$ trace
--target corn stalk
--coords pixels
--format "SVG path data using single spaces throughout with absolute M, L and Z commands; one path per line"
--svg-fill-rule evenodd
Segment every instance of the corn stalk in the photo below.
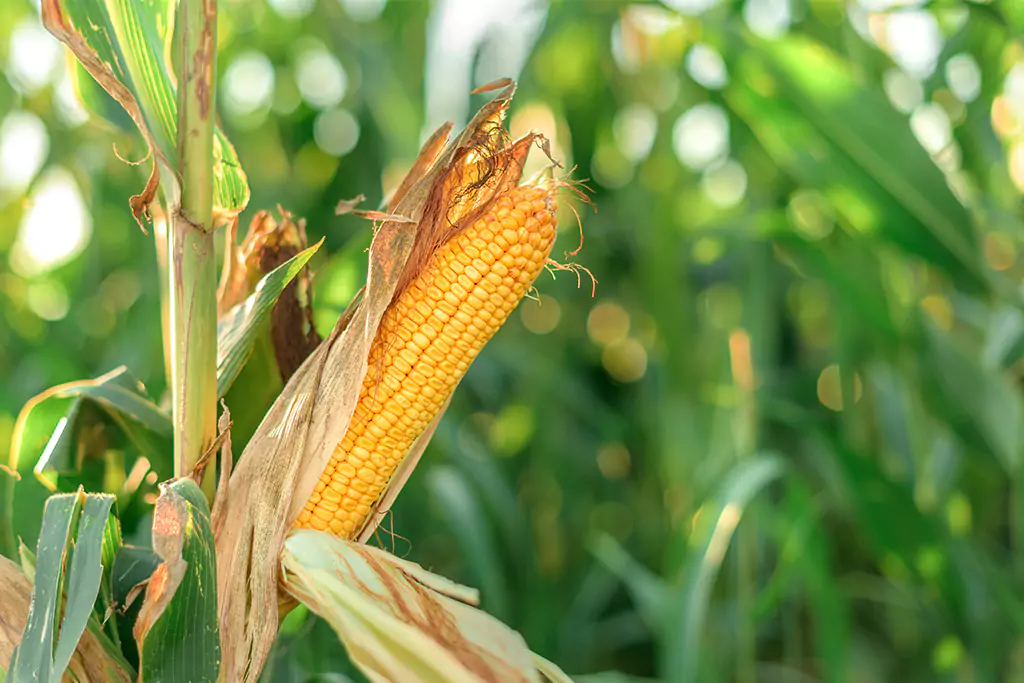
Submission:
M 217 287 L 213 232 L 213 188 L 214 78 L 216 54 L 216 0 L 179 0 L 176 20 L 178 35 L 178 148 L 181 195 L 179 209 L 172 214 L 169 229 L 169 257 L 173 415 L 175 426 L 174 452 L 176 473 L 180 476 L 191 471 L 216 436 L 216 291 Z M 214 476 L 207 476 L 204 485 L 205 494 L 211 499 L 215 483 Z

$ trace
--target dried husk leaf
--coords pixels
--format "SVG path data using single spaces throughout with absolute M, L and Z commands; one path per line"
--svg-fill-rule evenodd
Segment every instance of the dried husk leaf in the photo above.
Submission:
M 477 683 L 539 683 L 541 679 L 538 663 L 520 635 L 475 606 L 477 593 L 382 550 L 309 529 L 290 532 L 282 558 L 282 585 L 333 627 L 345 645 L 354 664 L 372 681 L 417 681 Z
M 22 572 L 18 566 L 6 557 L 0 556 L 0 669 L 7 670 L 15 647 L 20 644 L 27 620 L 32 593 L 32 583 Z M 109 658 L 98 639 L 87 629 L 83 634 L 73 655 L 68 670 L 61 679 L 66 682 L 78 681 L 82 683 L 106 683 L 111 680 L 130 681 L 128 674 Z
M 510 85 L 476 115 L 463 134 L 444 147 L 447 131 L 445 126 L 425 146 L 389 210 L 404 220 L 384 221 L 377 229 L 370 248 L 367 282 L 360 299 L 295 373 L 244 450 L 227 487 L 226 496 L 218 500 L 212 519 L 217 549 L 219 612 L 222 639 L 223 671 L 226 681 L 256 681 L 277 634 L 279 558 L 286 536 L 350 422 L 367 369 L 367 357 L 386 311 L 412 270 L 421 269 L 431 253 L 419 244 L 429 243 L 453 224 L 465 224 L 485 209 L 501 189 L 519 181 L 519 166 L 499 168 L 458 202 L 443 193 L 451 178 L 463 175 L 475 152 L 494 143 L 515 88 Z M 426 438 L 419 439 L 418 448 L 425 447 Z

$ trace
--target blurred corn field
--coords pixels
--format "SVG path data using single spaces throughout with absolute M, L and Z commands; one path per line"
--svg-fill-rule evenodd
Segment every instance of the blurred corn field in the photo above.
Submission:
M 577 249 L 576 209 L 586 247 L 577 257 L 598 283 L 567 273 L 537 281 L 537 299 L 524 302 L 472 366 L 416 471 L 374 542 L 443 575 L 481 589 L 483 608 L 522 633 L 532 648 L 582 682 L 1024 681 L 1024 402 L 1020 378 L 1024 339 L 1021 193 L 1024 189 L 1024 6 L 1017 0 L 665 0 L 661 3 L 608 0 L 220 0 L 220 119 L 248 174 L 253 208 L 280 205 L 304 220 L 310 243 L 326 239 L 310 262 L 316 328 L 329 331 L 365 279 L 369 225 L 334 213 L 338 200 L 365 193 L 374 206 L 400 181 L 427 134 L 448 118 L 463 124 L 484 98 L 465 93 L 502 75 L 519 80 L 510 132 L 545 131 L 555 157 L 589 185 L 594 206 L 563 201 L 555 256 Z M 24 402 L 48 387 L 128 366 L 155 398 L 166 392 L 154 244 L 133 222 L 125 199 L 140 189 L 138 169 L 122 162 L 147 155 L 141 139 L 86 114 L 78 96 L 101 108 L 103 96 L 40 25 L 35 2 L 9 0 L 0 11 L 0 460 L 6 463 L 15 419 Z M 285 618 L 264 681 L 360 681 L 328 625 L 300 607 Z M 238 444 L 254 432 L 266 406 L 246 413 L 242 396 L 275 396 L 282 380 L 243 373 L 228 395 Z M 125 540 L 147 544 L 152 501 L 118 499 Z M 26 546 L 35 547 L 42 507 L 1 511 Z M 3 551 L 16 560 L 17 544 L 5 538 Z

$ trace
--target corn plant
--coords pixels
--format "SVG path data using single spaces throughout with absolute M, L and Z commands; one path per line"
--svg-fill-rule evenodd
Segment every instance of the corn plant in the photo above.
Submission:
M 540 132 L 511 141 L 503 124 L 516 84 L 505 78 L 479 90 L 497 93 L 456 136 L 448 123 L 429 138 L 403 181 L 379 210 L 358 209 L 358 201 L 341 201 L 338 211 L 375 222 L 366 283 L 332 331 L 321 339 L 310 322 L 308 261 L 320 245 L 307 246 L 302 220 L 259 212 L 241 244 L 237 243 L 239 214 L 248 206 L 248 185 L 237 153 L 216 123 L 217 0 L 83 1 L 45 0 L 41 19 L 94 81 L 94 101 L 121 107 L 146 143 L 148 180 L 124 210 L 153 234 L 163 300 L 168 402 L 155 402 L 125 367 L 95 379 L 54 387 L 26 405 L 15 431 L 14 464 L 36 460 L 24 481 L 13 480 L 5 493 L 8 506 L 46 505 L 36 549 L 20 546 L 20 566 L 4 558 L 4 613 L 24 630 L 2 642 L 8 680 L 258 681 L 275 641 L 280 620 L 300 603 L 330 623 L 355 666 L 373 681 L 569 680 L 556 666 L 531 652 L 520 635 L 478 609 L 478 594 L 367 544 L 411 473 L 470 363 L 546 267 L 573 269 L 549 260 L 556 233 L 556 193 L 584 194 L 561 175 L 555 162 L 524 183 L 523 167 L 532 149 L 547 151 Z M 230 388 L 260 363 L 279 373 L 283 386 L 235 458 L 231 412 L 241 402 Z M 152 515 L 150 547 L 125 543 L 118 522 L 120 514 Z M 118 495 L 94 492 L 120 471 Z M 218 279 L 214 244 L 223 232 L 224 266 Z M 131 444 L 133 462 L 116 461 L 120 443 Z M 173 472 L 172 478 L 157 483 L 149 472 Z M 151 491 L 152 509 L 136 494 Z M 22 536 L 12 527 L 5 540 Z

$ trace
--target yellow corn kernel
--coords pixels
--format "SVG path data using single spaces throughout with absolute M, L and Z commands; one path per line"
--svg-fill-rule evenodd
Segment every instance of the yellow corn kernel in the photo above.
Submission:
M 417 279 L 393 303 L 375 341 L 368 370 L 352 421 L 317 484 L 316 491 L 341 491 L 341 499 L 314 494 L 306 503 L 295 524 L 328 531 L 350 539 L 360 531 L 371 508 L 415 440 L 437 414 L 482 347 L 507 318 L 540 273 L 555 239 L 554 201 L 550 185 L 517 187 L 498 200 L 485 215 L 438 249 Z

